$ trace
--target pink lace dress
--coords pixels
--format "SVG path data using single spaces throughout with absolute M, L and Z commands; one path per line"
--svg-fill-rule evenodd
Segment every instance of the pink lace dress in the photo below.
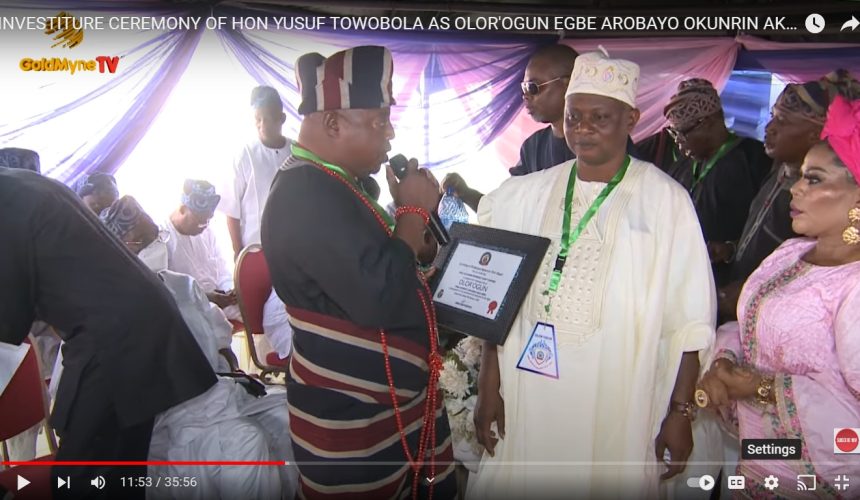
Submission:
M 815 244 L 814 240 L 800 238 L 787 241 L 765 260 L 747 281 L 741 294 L 738 307 L 739 323 L 731 323 L 720 328 L 717 337 L 717 357 L 727 357 L 738 363 L 775 376 L 776 405 L 763 406 L 753 400 L 737 402 L 736 415 L 740 439 L 794 438 L 803 440 L 801 460 L 740 460 L 737 473 L 746 476 L 746 488 L 739 496 L 756 498 L 803 497 L 860 498 L 860 455 L 834 454 L 834 429 L 860 426 L 860 261 L 841 266 L 825 267 L 808 264 L 802 258 Z M 798 491 L 798 475 L 815 475 L 816 491 Z M 765 478 L 772 475 L 777 478 L 779 485 L 774 491 L 765 488 Z M 850 476 L 850 487 L 838 488 L 837 476 Z

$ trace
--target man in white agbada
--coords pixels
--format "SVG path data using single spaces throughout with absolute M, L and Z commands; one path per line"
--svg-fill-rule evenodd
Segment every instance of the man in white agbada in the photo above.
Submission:
M 251 100 L 258 138 L 244 146 L 234 161 L 227 184 L 221 191 L 222 198 L 218 209 L 226 215 L 235 258 L 245 246 L 261 243 L 260 231 L 262 215 L 274 177 L 280 166 L 290 155 L 290 141 L 282 133 L 282 127 L 286 119 L 281 99 L 274 87 L 260 86 L 252 89 Z M 263 322 L 265 338 L 280 358 L 285 359 L 291 351 L 292 332 L 284 306 L 273 290 L 265 306 Z
M 693 448 L 691 409 L 700 363 L 709 351 L 714 338 L 715 302 L 710 264 L 693 205 L 684 189 L 653 165 L 627 156 L 625 141 L 640 117 L 635 105 L 639 66 L 594 52 L 577 57 L 566 96 L 564 127 L 566 141 L 578 158 L 532 175 L 511 178 L 480 201 L 478 216 L 482 225 L 546 237 L 552 242 L 504 346 L 484 343 L 475 420 L 478 439 L 487 449 L 478 473 L 469 479 L 468 498 L 655 498 L 661 480 L 681 473 Z M 533 352 L 542 348 L 557 379 L 519 368 L 536 368 Z M 564 257 L 563 233 L 570 247 Z M 537 346 L 541 334 L 547 342 Z
M 229 466 L 207 467 L 169 466 L 150 467 L 149 475 L 163 476 L 193 476 L 198 478 L 198 487 L 183 492 L 171 487 L 155 488 L 147 493 L 149 499 L 187 499 L 242 498 L 293 499 L 298 485 L 298 472 L 293 455 L 289 430 L 289 416 L 286 406 L 286 390 L 280 386 L 267 386 L 267 394 L 260 398 L 253 397 L 235 380 L 219 376 L 218 383 L 205 393 L 156 417 L 150 448 L 149 460 L 160 461 L 236 460 L 257 461 L 285 460 L 292 465 L 263 467 Z M 219 353 L 230 343 L 232 328 L 217 307 L 208 302 L 201 289 L 190 276 L 161 269 L 158 274 L 175 299 L 183 318 L 215 370 L 223 370 L 224 357 Z
M 219 376 L 217 384 L 204 393 L 156 416 L 150 446 L 149 459 L 153 461 L 266 461 L 283 460 L 294 464 L 289 428 L 289 416 L 286 406 L 286 393 L 283 387 L 268 387 L 266 396 L 257 398 L 248 393 L 234 378 Z M 223 372 L 229 370 L 220 351 L 229 348 L 233 329 L 219 308 L 210 302 L 200 287 L 192 277 L 167 270 L 168 256 L 166 244 L 158 235 L 158 228 L 134 200 L 127 197 L 116 202 L 101 215 L 109 229 L 124 241 L 135 241 L 126 244 L 151 270 L 157 273 L 174 298 L 182 316 L 214 371 Z M 221 466 L 190 466 L 170 465 L 150 467 L 148 473 L 154 477 L 195 477 L 197 485 L 192 488 L 178 488 L 165 484 L 147 488 L 147 499 L 197 499 L 201 500 L 238 498 L 293 499 L 298 483 L 298 471 L 295 465 L 278 467 Z
M 229 319 L 242 320 L 233 286 L 233 278 L 216 237 L 209 225 L 221 198 L 215 191 L 215 187 L 207 181 L 189 179 L 184 182 L 180 205 L 163 224 L 170 234 L 167 241 L 168 257 L 168 269 L 175 272 L 189 275 L 196 280 L 210 301 L 220 307 Z

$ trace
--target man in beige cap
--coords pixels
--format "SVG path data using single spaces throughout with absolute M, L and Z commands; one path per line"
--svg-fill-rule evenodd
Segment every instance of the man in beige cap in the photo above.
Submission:
M 475 421 L 478 437 L 488 451 L 467 493 L 474 498 L 655 497 L 660 480 L 681 473 L 692 450 L 693 393 L 701 359 L 710 351 L 714 335 L 715 301 L 708 257 L 692 202 L 683 188 L 653 165 L 630 157 L 624 146 L 640 115 L 634 104 L 639 73 L 638 65 L 594 52 L 578 56 L 566 95 L 564 130 L 567 143 L 578 157 L 553 169 L 510 179 L 480 201 L 478 216 L 483 225 L 547 237 L 552 241 L 539 273 L 503 347 L 484 343 Z

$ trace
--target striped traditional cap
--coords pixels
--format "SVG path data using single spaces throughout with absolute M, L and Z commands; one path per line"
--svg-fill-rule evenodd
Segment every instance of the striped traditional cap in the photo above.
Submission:
M 301 56 L 296 63 L 296 74 L 302 98 L 298 111 L 302 116 L 315 112 L 342 109 L 377 109 L 391 106 L 395 103 L 392 93 L 393 60 L 389 50 L 381 46 L 361 46 L 338 52 L 327 58 L 317 53 L 311 53 Z

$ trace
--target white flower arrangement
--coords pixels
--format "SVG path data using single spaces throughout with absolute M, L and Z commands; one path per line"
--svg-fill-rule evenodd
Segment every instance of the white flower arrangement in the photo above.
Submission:
M 477 441 L 473 419 L 475 406 L 477 399 L 477 383 L 481 357 L 482 341 L 474 337 L 466 337 L 446 353 L 439 381 L 444 395 L 451 429 L 454 458 L 472 472 L 476 472 L 484 449 Z

